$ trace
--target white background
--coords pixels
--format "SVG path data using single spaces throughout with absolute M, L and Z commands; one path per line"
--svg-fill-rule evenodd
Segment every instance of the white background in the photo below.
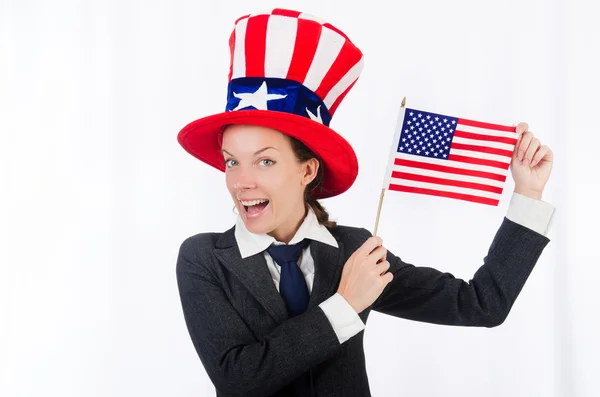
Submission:
M 194 350 L 185 327 L 175 279 L 175 264 L 180 242 L 195 233 L 227 230 L 235 221 L 223 174 L 189 156 L 176 142 L 177 132 L 191 120 L 224 110 L 229 59 L 228 39 L 236 17 L 276 7 L 294 9 L 319 15 L 347 33 L 365 55 L 365 70 L 330 124 L 354 146 L 361 168 L 354 186 L 342 196 L 321 201 L 338 223 L 373 229 L 384 171 L 401 99 L 406 95 L 408 106 L 472 119 L 509 124 L 527 121 L 532 131 L 555 152 L 554 170 L 542 198 L 556 207 L 548 244 L 503 326 L 491 329 L 441 326 L 399 319 L 373 312 L 365 332 L 365 351 L 373 396 L 597 396 L 600 346 L 599 257 L 597 250 L 598 145 L 597 110 L 599 33 L 593 12 L 577 2 L 555 1 L 253 1 L 14 1 L 0 1 L 0 396 L 208 396 L 215 392 Z M 514 184 L 509 178 L 499 207 L 396 192 L 386 193 L 379 230 L 387 248 L 411 264 L 435 267 L 468 281 L 477 270 L 505 213 Z

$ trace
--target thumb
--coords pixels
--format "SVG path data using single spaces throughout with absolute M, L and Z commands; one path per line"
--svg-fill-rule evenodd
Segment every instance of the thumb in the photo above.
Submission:
M 520 144 L 522 134 L 519 134 L 517 138 L 517 140 L 514 147 L 513 148 L 512 158 L 515 163 L 518 159 L 518 150 L 517 150 Z
M 515 132 L 517 136 L 517 140 L 513 149 L 513 154 L 512 158 L 516 161 L 518 160 L 518 149 L 520 145 L 522 139 L 523 133 L 523 131 L 519 131 L 519 130 L 513 123 L 513 127 L 515 127 Z

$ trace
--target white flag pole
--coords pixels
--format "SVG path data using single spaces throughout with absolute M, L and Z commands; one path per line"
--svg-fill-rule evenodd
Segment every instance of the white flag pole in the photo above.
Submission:
M 381 210 L 385 191 L 389 186 L 391 178 L 391 174 L 394 163 L 395 154 L 397 151 L 401 130 L 403 124 L 405 111 L 406 97 L 404 97 L 402 101 L 401 106 L 399 113 L 394 137 L 388 158 L 388 164 L 386 173 L 384 177 L 384 181 L 383 186 L 381 192 L 377 214 L 373 235 L 376 236 L 380 215 Z

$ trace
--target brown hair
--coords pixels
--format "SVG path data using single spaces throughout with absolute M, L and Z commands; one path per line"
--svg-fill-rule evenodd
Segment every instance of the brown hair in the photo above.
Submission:
M 329 220 L 329 214 L 326 210 L 313 195 L 314 188 L 322 188 L 322 183 L 324 175 L 324 165 L 320 158 L 303 143 L 297 139 L 288 135 L 286 135 L 290 140 L 293 151 L 297 159 L 301 162 L 306 161 L 312 158 L 316 158 L 319 163 L 316 177 L 309 184 L 306 188 L 304 194 L 304 198 L 305 204 L 311 207 L 315 214 L 319 223 L 327 228 L 335 228 L 337 224 L 335 221 Z

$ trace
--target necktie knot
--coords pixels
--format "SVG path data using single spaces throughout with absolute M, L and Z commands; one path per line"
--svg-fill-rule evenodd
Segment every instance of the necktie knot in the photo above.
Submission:
M 272 245 L 266 249 L 267 251 L 272 258 L 281 266 L 284 266 L 284 264 L 290 262 L 297 263 L 298 260 L 302 251 L 308 244 L 310 240 L 304 239 L 298 243 L 291 245 Z

